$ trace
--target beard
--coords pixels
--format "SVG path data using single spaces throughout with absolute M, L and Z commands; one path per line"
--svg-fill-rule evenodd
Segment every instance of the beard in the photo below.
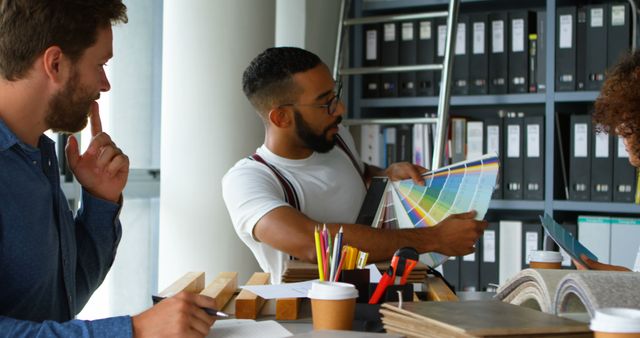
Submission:
M 305 146 L 319 153 L 327 153 L 335 146 L 337 134 L 330 138 L 328 136 L 329 130 L 337 126 L 342 121 L 342 117 L 338 116 L 337 120 L 329 126 L 320 134 L 315 134 L 310 126 L 304 120 L 300 112 L 294 109 L 294 120 L 295 122 L 297 135 L 301 139 Z
M 52 97 L 49 103 L 49 110 L 45 118 L 46 125 L 55 132 L 75 133 L 84 129 L 87 124 L 92 102 L 99 98 L 99 94 L 91 94 L 89 90 L 80 86 L 78 79 L 78 72 L 74 69 L 66 86 Z

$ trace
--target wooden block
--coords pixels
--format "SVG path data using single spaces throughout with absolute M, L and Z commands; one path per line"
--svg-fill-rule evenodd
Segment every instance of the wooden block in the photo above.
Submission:
M 261 309 L 265 302 L 265 300 L 252 292 L 243 289 L 237 297 L 235 307 L 236 305 L 235 312 L 236 318 L 243 319 L 256 319 Z M 246 284 L 247 285 L 265 285 L 269 283 L 270 275 L 269 273 L 263 273 L 255 272 Z
M 429 276 L 426 280 L 425 284 L 427 293 L 427 300 L 434 301 L 458 301 L 458 298 L 445 283 L 440 277 Z
M 238 272 L 221 272 L 205 289 L 200 292 L 200 294 L 208 296 L 215 299 L 218 308 L 220 309 L 224 307 L 228 302 L 231 298 L 235 292 L 238 286 Z
M 276 320 L 298 320 L 298 315 L 300 304 L 300 298 L 282 298 L 276 300 Z
M 170 297 L 182 291 L 186 291 L 194 293 L 200 293 L 204 289 L 205 277 L 205 272 L 188 272 L 183 276 L 161 292 L 160 292 L 159 296 L 164 297 Z

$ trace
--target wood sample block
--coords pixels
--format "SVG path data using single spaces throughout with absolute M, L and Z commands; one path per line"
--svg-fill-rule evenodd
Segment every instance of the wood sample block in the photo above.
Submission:
M 265 302 L 265 300 L 252 292 L 243 289 L 237 297 L 236 300 L 235 316 L 239 319 L 256 319 L 261 309 Z M 246 284 L 247 285 L 265 285 L 269 283 L 270 277 L 270 273 L 255 272 Z
M 183 276 L 172 284 L 159 293 L 159 296 L 164 297 L 170 297 L 182 291 L 187 291 L 193 293 L 200 293 L 204 289 L 205 279 L 205 272 L 188 272 Z
M 216 300 L 216 306 L 220 309 L 224 308 L 235 292 L 238 286 L 238 272 L 221 272 L 205 289 L 200 292 L 200 294 L 208 296 Z
M 300 304 L 301 298 L 281 298 L 276 300 L 276 320 L 297 320 L 299 311 Z
M 459 299 L 440 277 L 430 276 L 426 279 L 425 283 L 427 294 L 427 300 L 434 301 L 458 301 Z

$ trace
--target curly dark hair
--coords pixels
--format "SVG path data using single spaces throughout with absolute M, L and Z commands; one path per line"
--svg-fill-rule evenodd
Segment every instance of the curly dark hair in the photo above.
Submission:
M 98 28 L 103 28 L 117 22 L 127 23 L 126 6 L 119 0 L 0 0 L 0 57 L 0 76 L 10 81 L 18 80 L 25 76 L 39 55 L 52 46 L 59 46 L 63 52 L 73 61 L 77 61 L 85 50 L 96 42 Z
M 600 94 L 595 103 L 595 109 L 593 115 L 593 120 L 594 124 L 600 124 L 596 129 L 600 132 L 612 132 L 627 139 L 629 143 L 629 151 L 632 151 L 635 156 L 640 157 L 640 136 L 638 133 L 640 130 L 640 51 L 635 51 L 624 56 L 608 73 Z
M 293 102 L 299 94 L 299 91 L 293 82 L 292 77 L 294 74 L 307 71 L 323 63 L 318 56 L 310 52 L 303 49 L 292 47 L 275 47 L 267 49 L 252 60 L 248 67 L 244 71 L 242 79 L 242 85 L 245 95 L 256 109 L 262 116 L 274 106 Z

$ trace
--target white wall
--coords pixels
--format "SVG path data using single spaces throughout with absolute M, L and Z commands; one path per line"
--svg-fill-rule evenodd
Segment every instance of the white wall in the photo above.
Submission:
M 242 282 L 259 268 L 250 252 L 235 234 L 222 198 L 221 189 L 221 178 L 237 160 L 252 153 L 264 141 L 263 125 L 243 95 L 241 88 L 241 74 L 250 61 L 263 50 L 274 45 L 275 19 L 275 0 L 194 0 L 187 2 L 183 0 L 164 0 L 164 12 L 161 168 L 162 174 L 160 207 L 159 288 L 164 288 L 187 271 L 205 271 L 207 283 L 221 271 L 238 271 Z

